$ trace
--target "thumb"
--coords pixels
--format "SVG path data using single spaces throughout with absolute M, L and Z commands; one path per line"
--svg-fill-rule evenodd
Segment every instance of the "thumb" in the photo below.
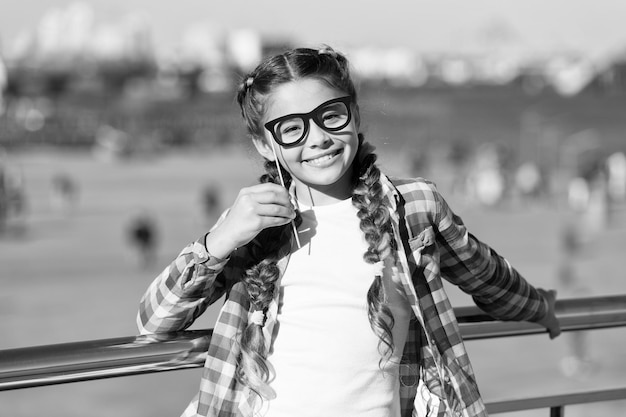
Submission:
M 543 318 L 538 321 L 537 323 L 543 326 L 548 330 L 550 338 L 553 339 L 560 335 L 561 332 L 560 325 L 555 313 L 556 295 L 556 290 L 548 290 L 538 289 L 538 292 L 544 297 L 548 304 L 548 310 Z

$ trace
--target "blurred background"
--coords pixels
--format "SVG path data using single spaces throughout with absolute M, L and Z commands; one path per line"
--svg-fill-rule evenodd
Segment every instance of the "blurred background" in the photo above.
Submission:
M 376 146 L 382 168 L 391 175 L 426 177 L 433 180 L 473 233 L 493 246 L 536 286 L 557 289 L 560 298 L 626 294 L 623 263 L 626 230 L 626 4 L 618 0 L 569 2 L 561 0 L 512 2 L 492 1 L 319 1 L 299 5 L 286 1 L 251 2 L 240 0 L 219 3 L 184 0 L 172 4 L 137 0 L 66 1 L 23 0 L 0 6 L 0 349 L 134 335 L 137 304 L 146 287 L 186 244 L 205 232 L 242 187 L 256 182 L 262 166 L 241 125 L 233 91 L 241 76 L 264 56 L 292 46 L 330 45 L 349 56 L 358 82 L 365 137 Z M 565 334 L 554 341 L 539 336 L 466 343 L 486 401 L 621 386 L 626 380 L 625 332 L 619 329 Z M 4 392 L 0 392 L 0 417 L 46 416 L 178 416 L 198 388 L 199 369 Z M 567 407 L 568 416 L 623 415 L 625 401 Z M 212 328 L 218 305 L 202 316 L 193 328 Z M 450 286 L 449 292 L 455 306 L 471 305 L 471 299 Z M 516 416 L 548 415 L 546 410 L 512 413 Z

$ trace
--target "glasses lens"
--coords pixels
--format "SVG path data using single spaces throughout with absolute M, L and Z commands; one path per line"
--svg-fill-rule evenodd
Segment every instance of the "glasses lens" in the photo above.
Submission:
M 304 136 L 305 132 L 305 122 L 302 118 L 298 117 L 294 117 L 281 121 L 275 128 L 276 136 L 285 144 L 290 144 L 298 141 Z
M 336 103 L 332 103 L 324 107 L 321 111 L 319 115 L 319 119 L 325 128 L 335 130 L 343 128 L 348 124 L 349 120 L 349 110 L 344 102 L 337 102 Z

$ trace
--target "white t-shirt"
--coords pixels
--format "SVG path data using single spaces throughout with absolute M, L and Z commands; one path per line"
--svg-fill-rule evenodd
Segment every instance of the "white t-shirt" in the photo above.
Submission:
M 385 283 L 395 321 L 393 332 L 395 348 L 391 360 L 381 362 L 380 339 L 371 328 L 367 313 L 367 292 L 375 277 L 375 268 L 362 259 L 368 245 L 360 228 L 356 210 L 349 199 L 332 205 L 313 207 L 301 207 L 303 221 L 298 231 L 302 247 L 292 254 L 280 285 L 281 293 L 278 316 L 278 334 L 270 352 L 269 359 L 277 375 L 271 385 L 277 393 L 277 399 L 265 401 L 263 413 L 266 417 L 320 416 L 363 417 L 400 417 L 398 364 L 401 358 L 408 331 L 408 324 L 411 312 L 407 299 L 398 285 L 393 284 L 390 268 L 385 269 Z

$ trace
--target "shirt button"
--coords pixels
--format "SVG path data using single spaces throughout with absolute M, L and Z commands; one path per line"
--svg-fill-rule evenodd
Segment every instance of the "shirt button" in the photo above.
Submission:
M 197 263 L 205 263 L 209 258 L 208 253 L 205 251 L 195 252 Z

